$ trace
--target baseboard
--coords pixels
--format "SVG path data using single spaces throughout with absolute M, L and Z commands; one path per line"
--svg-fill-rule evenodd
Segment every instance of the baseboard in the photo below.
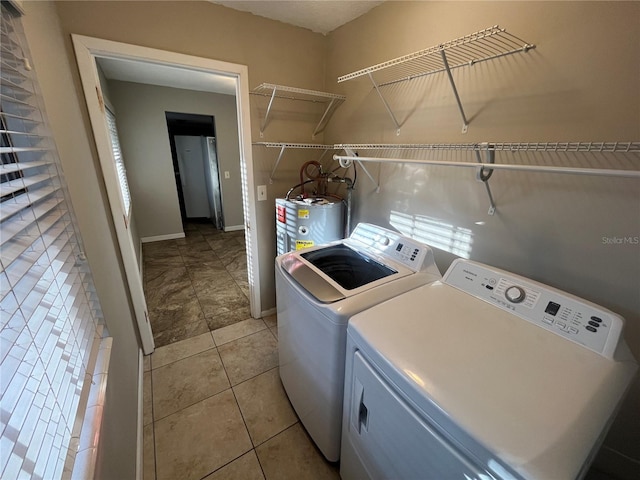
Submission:
M 224 229 L 225 232 L 239 231 L 245 229 L 245 226 L 243 225 L 237 225 L 233 226 L 225 226 Z
M 277 313 L 277 308 L 275 307 L 261 312 L 261 318 L 263 318 L 267 316 L 273 315 Z
M 142 243 L 148 243 L 166 240 L 176 239 L 180 238 L 184 238 L 185 236 L 184 232 L 180 232 L 180 233 L 161 235 L 157 236 L 146 237 L 142 237 L 141 240 Z

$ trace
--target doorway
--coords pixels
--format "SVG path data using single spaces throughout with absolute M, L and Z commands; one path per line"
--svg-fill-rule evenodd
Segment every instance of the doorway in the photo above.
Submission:
M 220 183 L 220 167 L 217 154 L 215 120 L 213 116 L 186 113 L 166 112 L 167 127 L 169 136 L 175 178 L 183 226 L 190 220 L 203 221 L 209 221 L 219 230 L 224 230 L 223 197 Z
M 88 109 L 113 215 L 113 220 L 120 243 L 120 248 L 127 273 L 131 271 L 130 288 L 132 302 L 136 308 L 136 317 L 146 353 L 153 351 L 153 340 L 151 334 L 144 327 L 148 328 L 147 313 L 134 248 L 117 209 L 113 208 L 117 181 L 110 165 L 111 155 L 101 100 L 102 94 L 96 60 L 116 62 L 130 66 L 129 73 L 140 75 L 148 80 L 136 80 L 140 83 L 153 84 L 159 78 L 163 78 L 163 85 L 186 89 L 204 91 L 230 92 L 235 95 L 240 162 L 242 198 L 248 270 L 249 296 L 252 317 L 257 318 L 261 317 L 260 271 L 257 252 L 256 214 L 250 125 L 248 71 L 246 66 L 237 64 L 89 37 L 73 34 L 72 38 Z

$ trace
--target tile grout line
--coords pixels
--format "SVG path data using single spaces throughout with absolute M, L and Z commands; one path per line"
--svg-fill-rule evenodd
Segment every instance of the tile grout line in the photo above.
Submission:
M 152 359 L 150 357 L 150 370 L 149 370 L 151 385 L 151 423 L 153 438 L 153 472 L 156 480 L 158 477 L 157 454 L 156 449 L 156 422 L 164 419 L 173 414 L 177 413 L 198 403 L 207 399 L 225 392 L 226 390 L 231 389 L 233 395 L 247 433 L 251 442 L 252 448 L 232 460 L 214 471 L 217 471 L 241 457 L 252 451 L 258 460 L 264 478 L 267 478 L 264 469 L 257 455 L 246 421 L 235 393 L 234 387 L 231 383 L 225 364 L 219 351 L 218 346 L 213 335 L 213 330 L 209 330 L 213 345 L 212 347 L 166 364 L 158 367 L 154 368 Z M 208 396 L 190 405 L 184 407 L 177 411 L 165 416 L 160 419 L 155 419 L 155 411 L 153 397 L 153 383 L 154 371 L 182 360 L 184 360 L 207 351 L 212 348 L 216 349 L 221 364 L 226 377 L 229 384 L 228 388 L 216 393 Z M 204 319 L 208 326 L 200 298 L 198 296 L 193 281 L 193 277 L 186 263 L 182 252 L 178 243 L 174 241 L 176 247 L 181 260 L 182 264 L 186 271 L 192 288 Z M 204 235 L 198 230 L 197 233 L 205 242 L 211 251 L 221 263 L 225 270 L 232 279 L 235 285 L 243 294 L 249 301 L 247 296 L 238 283 L 238 282 L 220 256 L 211 246 Z M 278 367 L 272 368 L 248 378 L 237 384 L 239 385 L 253 379 Z M 262 331 L 265 329 L 261 329 L 257 332 L 248 333 L 237 338 L 221 344 L 221 346 Z M 277 342 L 277 338 L 265 321 L 261 318 L 265 326 L 270 332 Z M 238 247 L 243 249 L 246 254 L 246 246 L 238 241 Z M 177 342 L 172 342 L 165 345 L 167 346 Z M 184 247 L 189 247 L 189 244 L 185 244 Z M 146 287 L 147 282 L 144 282 L 144 286 Z M 224 328 L 231 325 L 229 325 L 219 328 Z M 209 475 L 214 472 L 210 472 Z M 265 442 L 269 440 L 268 438 Z M 263 441 L 260 445 L 264 443 Z M 144 477 L 144 469 L 143 474 Z

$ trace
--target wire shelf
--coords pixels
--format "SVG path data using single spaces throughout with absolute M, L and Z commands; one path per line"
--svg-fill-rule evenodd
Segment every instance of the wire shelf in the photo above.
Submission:
M 341 148 L 335 145 L 313 144 L 295 143 L 273 142 L 254 142 L 253 145 L 259 146 L 263 146 L 269 148 L 302 149 L 316 149 L 329 150 Z
M 338 83 L 375 73 L 375 81 L 380 87 L 406 81 L 440 72 L 447 71 L 447 67 L 443 61 L 442 52 L 446 52 L 446 56 L 450 69 L 473 65 L 477 63 L 494 59 L 520 52 L 526 52 L 536 47 L 500 27 L 496 25 L 477 32 L 391 60 L 344 75 L 338 78 Z
M 251 91 L 252 94 L 271 97 L 275 90 L 275 98 L 284 98 L 292 100 L 300 100 L 321 103 L 326 103 L 332 100 L 344 101 L 346 96 L 300 88 L 267 83 L 263 83 Z
M 260 137 L 264 137 L 264 131 L 269 121 L 273 103 L 275 98 L 303 101 L 325 104 L 326 107 L 312 135 L 313 138 L 319 133 L 323 131 L 334 112 L 345 100 L 346 96 L 300 88 L 267 83 L 263 83 L 254 89 L 251 94 L 268 97 L 269 101 L 263 122 L 260 129 Z
M 640 153 L 640 142 L 511 142 L 484 142 L 482 143 L 439 144 L 335 144 L 336 149 L 363 150 L 431 150 L 488 151 L 533 152 L 573 152 L 634 153 Z

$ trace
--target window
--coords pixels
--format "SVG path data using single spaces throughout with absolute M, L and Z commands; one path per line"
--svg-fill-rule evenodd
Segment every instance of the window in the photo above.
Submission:
M 117 173 L 125 215 L 130 219 L 131 201 L 130 192 L 124 162 L 122 156 L 116 125 L 116 118 L 113 112 L 107 106 L 106 111 L 106 118 L 110 136 L 113 156 Z
M 79 428 L 84 416 L 95 358 L 102 334 L 102 313 L 77 229 L 54 144 L 48 133 L 39 95 L 39 90 L 28 60 L 28 51 L 19 17 L 2 1 L 0 28 L 0 135 L 1 139 L 0 200 L 0 374 L 0 478 L 8 480 L 17 478 L 58 479 L 73 466 Z

